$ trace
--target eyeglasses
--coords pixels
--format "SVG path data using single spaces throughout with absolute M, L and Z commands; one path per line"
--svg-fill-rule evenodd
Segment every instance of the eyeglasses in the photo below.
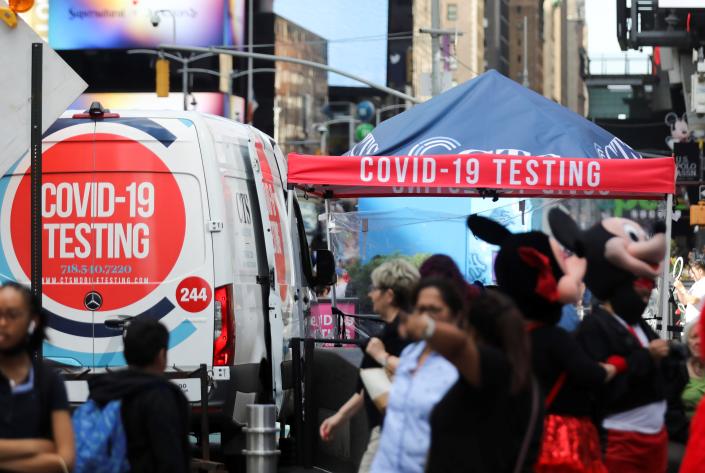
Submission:
M 443 312 L 444 309 L 440 307 L 428 306 L 418 306 L 413 309 L 413 312 L 418 315 L 426 314 L 432 317 L 436 316 Z

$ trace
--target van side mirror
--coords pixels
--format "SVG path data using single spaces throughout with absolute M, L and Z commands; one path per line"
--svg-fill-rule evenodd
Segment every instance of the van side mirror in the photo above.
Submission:
M 329 286 L 335 284 L 336 280 L 335 263 L 335 259 L 333 254 L 330 250 L 324 249 L 320 249 L 316 251 L 315 280 L 314 286 Z

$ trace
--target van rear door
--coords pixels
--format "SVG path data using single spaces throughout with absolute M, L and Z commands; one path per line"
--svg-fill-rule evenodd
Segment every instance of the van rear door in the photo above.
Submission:
M 267 281 L 269 287 L 268 296 L 269 312 L 268 316 L 270 343 L 271 367 L 273 397 L 280 406 L 282 393 L 281 372 L 280 368 L 284 353 L 288 347 L 284 347 L 283 331 L 282 301 L 286 299 L 288 287 L 287 270 L 287 258 L 285 253 L 286 222 L 286 209 L 280 196 L 277 196 L 273 167 L 275 164 L 269 161 L 265 147 L 265 142 L 259 134 L 253 131 L 250 140 L 250 156 L 258 198 L 265 241 L 268 268 Z
M 214 287 L 212 239 L 207 227 L 210 217 L 201 155 L 195 123 L 186 119 L 121 118 L 99 122 L 96 127 L 95 143 L 96 151 L 94 178 L 97 185 L 108 184 L 113 192 L 109 197 L 114 204 L 96 225 L 106 224 L 105 235 L 94 234 L 96 248 L 104 248 L 100 259 L 94 252 L 92 264 L 98 272 L 94 279 L 102 284 L 95 289 L 102 294 L 103 304 L 94 314 L 96 329 L 110 326 L 123 318 L 140 318 L 158 320 L 166 325 L 170 332 L 168 365 L 182 368 L 195 368 L 201 363 L 212 364 L 214 303 Z M 122 351 L 122 338 L 102 329 L 103 336 L 95 336 L 96 367 L 125 363 L 121 357 L 112 355 Z
M 58 360 L 78 360 L 81 365 L 102 368 L 125 365 L 122 349 L 122 329 L 126 321 L 134 318 L 159 320 L 170 330 L 168 365 L 186 369 L 212 363 L 214 299 L 212 241 L 207 229 L 209 214 L 199 145 L 194 124 L 190 120 L 137 118 L 106 119 L 91 125 L 96 129 L 90 136 L 90 151 L 51 153 L 55 146 L 68 146 L 75 138 L 64 139 L 47 150 L 45 161 L 44 193 L 45 197 L 44 242 L 44 287 L 45 306 L 52 314 L 50 340 L 44 355 Z

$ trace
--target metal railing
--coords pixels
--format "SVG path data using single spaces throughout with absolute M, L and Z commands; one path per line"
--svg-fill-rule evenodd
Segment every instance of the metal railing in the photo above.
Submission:
M 652 56 L 646 54 L 626 51 L 620 54 L 613 54 L 593 55 L 588 58 L 588 71 L 591 76 L 607 75 L 618 76 L 643 75 L 650 75 L 654 72 Z

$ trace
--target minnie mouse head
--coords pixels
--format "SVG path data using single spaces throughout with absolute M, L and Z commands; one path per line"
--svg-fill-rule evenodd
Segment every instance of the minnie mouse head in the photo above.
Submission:
M 660 221 L 654 228 L 654 235 L 650 238 L 644 229 L 637 223 L 628 219 L 612 217 L 597 223 L 587 230 L 582 231 L 568 214 L 554 207 L 549 213 L 549 224 L 555 238 L 564 246 L 587 260 L 585 284 L 598 299 L 610 302 L 615 312 L 628 322 L 632 324 L 639 320 L 647 305 L 649 296 L 660 273 L 660 269 L 666 250 L 664 230 L 666 226 Z
M 514 234 L 500 224 L 488 218 L 472 215 L 467 220 L 468 226 L 475 236 L 489 243 L 501 246 L 494 263 L 495 274 L 498 285 L 514 299 L 525 316 L 530 319 L 546 323 L 555 324 L 560 319 L 561 309 L 564 304 L 577 302 L 580 297 L 582 281 L 585 270 L 585 260 L 566 254 L 556 240 L 541 232 L 536 231 Z

